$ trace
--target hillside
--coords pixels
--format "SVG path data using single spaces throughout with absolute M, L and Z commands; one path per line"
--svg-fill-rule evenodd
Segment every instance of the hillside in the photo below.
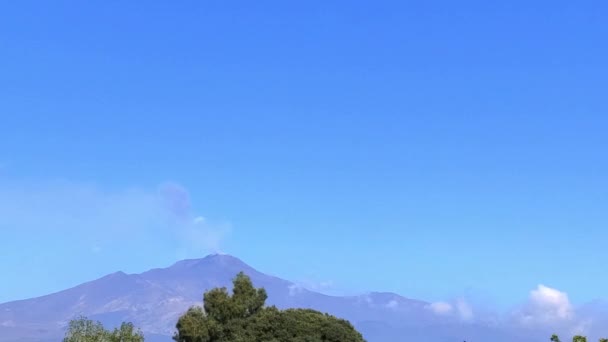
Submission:
M 484 336 L 493 336 L 493 341 L 509 341 L 503 333 L 490 328 L 470 324 L 465 325 L 435 315 L 428 308 L 428 303 L 403 297 L 396 294 L 375 292 L 354 296 L 331 296 L 307 290 L 291 282 L 259 272 L 233 256 L 225 255 L 211 255 L 204 258 L 179 261 L 170 267 L 153 269 L 140 274 L 128 274 L 117 272 L 63 291 L 36 298 L 0 304 L 0 342 L 33 341 L 59 341 L 68 321 L 81 314 L 102 322 L 109 327 L 129 320 L 141 328 L 149 341 L 170 341 L 177 319 L 188 307 L 201 303 L 203 291 L 216 287 L 230 287 L 232 278 L 241 270 L 250 276 L 255 286 L 266 288 L 269 295 L 268 304 L 283 308 L 298 307 L 315 309 L 348 319 L 359 329 L 369 342 L 386 342 L 409 338 L 422 338 L 433 342 L 461 340 L 475 336 L 479 340 L 485 340 Z

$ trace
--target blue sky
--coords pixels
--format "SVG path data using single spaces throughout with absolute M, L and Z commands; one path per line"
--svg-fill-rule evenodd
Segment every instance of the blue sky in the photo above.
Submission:
M 380 1 L 376 2 L 340 1 L 185 1 L 177 2 L 70 1 L 19 1 L 0 4 L 0 247 L 0 302 L 56 291 L 117 270 L 138 272 L 218 250 L 237 256 L 264 272 L 303 282 L 335 284 L 328 291 L 347 293 L 379 289 L 433 301 L 467 294 L 503 306 L 514 305 L 541 283 L 567 292 L 575 303 L 605 297 L 608 209 L 608 127 L 606 2 L 514 1 L 503 4 L 484 1 Z

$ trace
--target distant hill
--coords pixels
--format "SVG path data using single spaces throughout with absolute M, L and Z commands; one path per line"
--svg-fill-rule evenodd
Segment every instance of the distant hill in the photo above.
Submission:
M 496 329 L 479 325 L 466 324 L 439 317 L 428 310 L 428 303 L 403 297 L 392 293 L 372 293 L 356 296 L 331 296 L 307 290 L 289 281 L 261 273 L 234 257 L 227 255 L 211 255 L 204 258 L 180 261 L 167 268 L 153 269 L 140 274 L 128 274 L 117 272 L 63 291 L 36 298 L 0 304 L 0 342 L 59 341 L 69 320 L 79 315 L 99 320 L 110 328 L 124 321 L 130 321 L 143 330 L 148 341 L 170 341 L 177 319 L 189 306 L 201 304 L 203 292 L 211 288 L 224 286 L 230 288 L 231 281 L 238 272 L 243 271 L 250 276 L 255 286 L 265 288 L 269 296 L 267 303 L 282 308 L 296 307 L 311 308 L 332 314 L 350 320 L 369 342 L 388 342 L 412 340 L 423 340 L 427 342 L 460 341 L 511 341 L 526 342 L 520 336 L 516 338 Z

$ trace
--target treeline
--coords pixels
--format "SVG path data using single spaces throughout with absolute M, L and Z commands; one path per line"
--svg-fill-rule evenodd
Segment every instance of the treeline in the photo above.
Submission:
M 135 328 L 132 323 L 122 323 L 120 327 L 113 330 L 106 330 L 100 322 L 89 320 L 85 317 L 81 317 L 71 321 L 63 341 L 66 342 L 144 342 L 144 337 L 141 331 Z
M 255 288 L 249 278 L 241 272 L 234 278 L 232 294 L 225 288 L 216 288 L 204 293 L 203 307 L 192 307 L 178 319 L 173 340 L 177 342 L 249 342 L 254 341 L 277 342 L 366 342 L 348 321 L 310 309 L 296 309 L 280 310 L 273 306 L 266 307 L 267 292 L 262 288 Z M 85 317 L 81 317 L 70 322 L 63 342 L 144 342 L 144 334 L 130 323 L 122 323 L 120 327 L 110 330 L 105 329 L 101 323 L 90 320 Z M 572 342 L 588 342 L 585 336 L 578 335 L 573 337 Z M 550 342 L 561 342 L 560 338 L 555 334 L 550 337 Z M 601 338 L 598 342 L 608 342 L 607 338 Z
M 266 307 L 267 292 L 262 288 L 255 288 L 249 278 L 241 272 L 234 278 L 232 294 L 225 288 L 216 288 L 204 293 L 203 307 L 192 307 L 178 319 L 173 340 L 177 342 L 249 342 L 254 341 L 277 342 L 366 342 L 348 321 L 313 310 L 305 309 L 296 309 L 280 310 L 273 306 Z M 144 342 L 144 335 L 130 323 L 123 323 L 120 327 L 111 331 L 104 328 L 101 323 L 82 318 L 71 321 L 63 342 Z
M 573 337 L 572 342 L 587 342 L 587 337 L 581 335 L 577 335 Z M 553 334 L 550 339 L 551 342 L 561 342 L 560 338 L 555 334 Z M 608 339 L 606 338 L 601 338 L 600 337 L 599 342 L 608 342 Z

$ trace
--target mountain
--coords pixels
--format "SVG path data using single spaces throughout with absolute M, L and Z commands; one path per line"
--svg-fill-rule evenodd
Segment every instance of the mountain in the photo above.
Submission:
M 315 309 L 348 319 L 361 331 L 369 342 L 387 342 L 418 339 L 430 342 L 457 341 L 487 341 L 523 341 L 495 328 L 474 324 L 468 324 L 440 317 L 428 310 L 428 303 L 403 297 L 396 294 L 374 292 L 356 296 L 330 296 L 305 289 L 292 282 L 261 273 L 233 256 L 216 254 L 200 259 L 193 259 L 180 261 L 167 268 L 153 269 L 140 274 L 128 274 L 117 272 L 63 291 L 36 298 L 0 304 L 0 342 L 59 341 L 70 319 L 82 315 L 100 321 L 110 328 L 124 321 L 130 321 L 143 330 L 147 341 L 170 342 L 177 318 L 191 306 L 202 304 L 202 292 L 215 287 L 231 287 L 231 281 L 238 272 L 243 271 L 249 276 L 256 287 L 264 287 L 269 295 L 267 303 L 282 308 L 298 307 Z

